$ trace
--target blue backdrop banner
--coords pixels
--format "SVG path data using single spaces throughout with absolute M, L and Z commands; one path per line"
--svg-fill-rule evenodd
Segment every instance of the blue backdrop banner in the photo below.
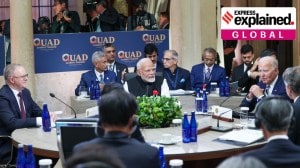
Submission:
M 102 50 L 103 45 L 106 43 L 113 43 L 116 48 L 116 60 L 125 64 L 129 67 L 134 67 L 139 59 L 144 57 L 144 46 L 148 43 L 155 43 L 159 51 L 158 55 L 160 60 L 163 56 L 163 51 L 169 49 L 169 30 L 158 30 L 156 31 L 147 31 L 113 32 L 91 33 L 65 34 L 40 34 L 34 35 L 35 70 L 36 73 L 44 73 L 57 72 L 72 71 L 89 70 L 93 68 L 91 60 L 92 54 L 96 51 Z
M 4 36 L 0 36 L 0 74 L 3 75 L 3 71 L 5 66 L 6 61 L 5 58 L 5 49 L 4 40 Z

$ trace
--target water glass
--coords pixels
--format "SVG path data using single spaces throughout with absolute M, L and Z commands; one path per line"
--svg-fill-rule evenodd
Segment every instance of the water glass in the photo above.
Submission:
M 240 112 L 240 123 L 244 129 L 245 128 L 246 128 L 248 124 L 248 115 L 249 107 L 241 107 Z
M 88 91 L 86 87 L 84 86 L 79 86 L 79 96 L 82 97 L 87 97 L 88 95 Z
M 210 87 L 210 94 L 217 94 L 217 82 L 211 82 Z

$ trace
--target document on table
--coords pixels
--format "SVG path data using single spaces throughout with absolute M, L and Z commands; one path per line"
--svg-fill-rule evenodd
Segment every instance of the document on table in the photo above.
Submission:
M 170 90 L 170 94 L 171 96 L 186 95 L 190 95 L 194 93 L 194 91 L 192 90 L 187 90 L 180 89 L 176 90 Z
M 241 129 L 239 130 L 234 130 L 230 132 L 224 134 L 218 138 L 218 140 L 225 141 L 231 141 L 234 143 L 232 144 L 243 145 L 248 145 L 252 143 L 256 142 L 259 140 L 263 139 L 263 134 L 261 130 L 251 129 Z

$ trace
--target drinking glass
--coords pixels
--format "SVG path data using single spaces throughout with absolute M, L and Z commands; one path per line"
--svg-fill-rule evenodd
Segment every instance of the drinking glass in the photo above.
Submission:
M 244 128 L 247 128 L 248 122 L 248 115 L 249 107 L 241 107 L 240 112 L 240 123 L 244 130 Z
M 87 97 L 88 95 L 88 91 L 86 87 L 84 86 L 79 86 L 79 96 L 82 97 Z

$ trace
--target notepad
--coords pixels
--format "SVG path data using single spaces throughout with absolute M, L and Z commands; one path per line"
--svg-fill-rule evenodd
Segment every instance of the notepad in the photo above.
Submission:
M 249 129 L 242 129 L 240 130 L 234 130 L 230 132 L 224 134 L 218 138 L 219 140 L 226 141 L 232 141 L 238 143 L 236 144 L 244 145 L 248 145 L 252 143 L 257 142 L 259 140 L 263 139 L 263 134 L 261 130 Z

